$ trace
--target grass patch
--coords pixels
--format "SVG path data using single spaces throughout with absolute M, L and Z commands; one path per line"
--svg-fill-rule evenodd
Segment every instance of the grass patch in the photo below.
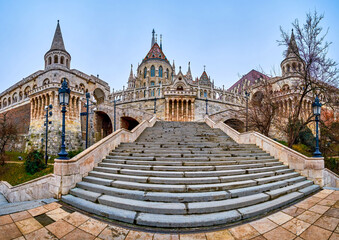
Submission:
M 7 151 L 5 153 L 5 161 L 20 161 L 19 158 L 18 160 L 19 156 L 21 156 L 23 160 L 22 161 L 23 162 L 25 161 L 27 154 L 28 153 L 23 152 Z M 54 159 L 55 159 L 59 156 L 55 155 L 49 155 L 48 163 L 54 163 Z
M 6 181 L 10 183 L 12 186 L 17 185 L 48 174 L 53 172 L 53 166 L 48 164 L 47 168 L 44 169 L 32 175 L 26 172 L 24 164 L 14 163 L 7 163 L 3 166 L 0 166 L 0 180 Z

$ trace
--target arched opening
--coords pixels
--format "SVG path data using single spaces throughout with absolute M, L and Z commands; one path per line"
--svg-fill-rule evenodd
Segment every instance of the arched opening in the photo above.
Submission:
M 163 77 L 163 69 L 161 65 L 159 68 L 159 77 Z
M 60 59 L 60 64 L 64 64 L 64 57 L 62 55 Z
M 139 123 L 137 120 L 131 117 L 121 117 L 121 128 L 128 129 L 126 130 L 131 130 L 135 128 Z
M 98 141 L 112 133 L 112 123 L 110 117 L 105 113 L 100 111 L 96 111 L 98 112 L 95 112 L 95 116 L 96 122 L 95 120 L 96 125 L 95 132 L 95 137 L 96 141 Z
M 54 63 L 58 63 L 58 56 L 56 54 L 54 57 Z
M 178 86 L 177 89 L 179 91 L 183 91 L 183 86 Z
M 147 68 L 145 66 L 144 71 L 144 78 L 146 78 L 147 74 Z
M 151 77 L 154 77 L 155 75 L 155 67 L 153 66 L 151 66 Z
M 69 69 L 69 61 L 70 60 L 66 59 L 66 65 Z
M 94 90 L 93 94 L 98 104 L 104 102 L 105 98 L 105 94 L 104 93 L 101 89 L 98 88 Z
M 43 81 L 43 85 L 48 85 L 50 82 L 48 78 L 47 78 Z
M 235 119 L 229 119 L 224 122 L 224 123 L 231 127 L 239 132 L 244 132 L 244 124 L 241 120 Z
M 49 66 L 52 62 L 52 58 L 50 56 L 48 59 L 48 64 Z
M 261 105 L 261 103 L 263 99 L 264 95 L 262 91 L 258 91 L 254 93 L 252 98 L 252 102 L 256 105 Z

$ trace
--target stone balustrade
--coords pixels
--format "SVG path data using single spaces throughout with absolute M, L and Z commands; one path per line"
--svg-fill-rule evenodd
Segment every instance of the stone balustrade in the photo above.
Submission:
M 302 175 L 313 181 L 321 186 L 324 186 L 324 158 L 307 157 L 299 153 L 294 150 L 287 147 L 257 132 L 252 131 L 250 132 L 240 133 L 234 129 L 222 122 L 216 123 L 207 116 L 206 115 L 205 121 L 210 127 L 215 128 L 219 128 L 228 135 L 235 141 L 239 144 L 254 144 L 278 159 L 291 168 L 294 169 Z
M 119 129 L 101 140 L 82 152 L 71 159 L 65 160 L 55 159 L 54 168 L 54 174 L 50 174 L 12 187 L 7 181 L 0 181 L 0 191 L 6 198 L 10 202 L 26 201 L 54 197 L 61 197 L 62 194 L 67 194 L 69 190 L 75 186 L 77 182 L 81 181 L 83 177 L 87 176 L 88 172 L 92 170 L 99 162 L 122 142 L 134 142 L 147 127 L 152 127 L 157 120 L 155 115 L 150 121 L 145 120 L 132 130 Z

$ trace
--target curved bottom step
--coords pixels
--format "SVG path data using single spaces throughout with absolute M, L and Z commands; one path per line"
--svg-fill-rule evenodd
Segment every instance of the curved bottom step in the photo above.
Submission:
M 138 213 L 134 211 L 121 209 L 95 203 L 70 195 L 63 196 L 61 201 L 88 212 L 114 220 L 130 223 L 135 223 L 138 225 L 154 227 L 174 228 L 206 227 L 227 224 L 261 215 L 267 214 L 269 212 L 287 205 L 295 201 L 320 189 L 319 185 L 312 185 L 295 192 L 289 193 L 275 199 L 234 210 L 203 214 L 179 215 L 156 214 L 150 213 Z

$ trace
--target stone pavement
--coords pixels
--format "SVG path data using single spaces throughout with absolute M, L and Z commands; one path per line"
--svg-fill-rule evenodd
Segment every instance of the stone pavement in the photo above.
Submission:
M 248 239 L 259 240 L 287 240 L 291 239 L 300 240 L 312 240 L 339 239 L 339 191 L 328 190 L 326 189 L 290 207 L 256 221 L 218 231 L 192 234 L 163 234 L 138 231 L 120 227 L 97 220 L 78 212 L 69 210 L 56 202 L 21 212 L 0 216 L 0 240 L 15 239 L 19 240 L 42 239 L 74 239 L 78 240 L 95 239 L 133 240 L 137 239 L 150 240 L 164 240 L 168 239 L 193 240 L 244 240 Z

